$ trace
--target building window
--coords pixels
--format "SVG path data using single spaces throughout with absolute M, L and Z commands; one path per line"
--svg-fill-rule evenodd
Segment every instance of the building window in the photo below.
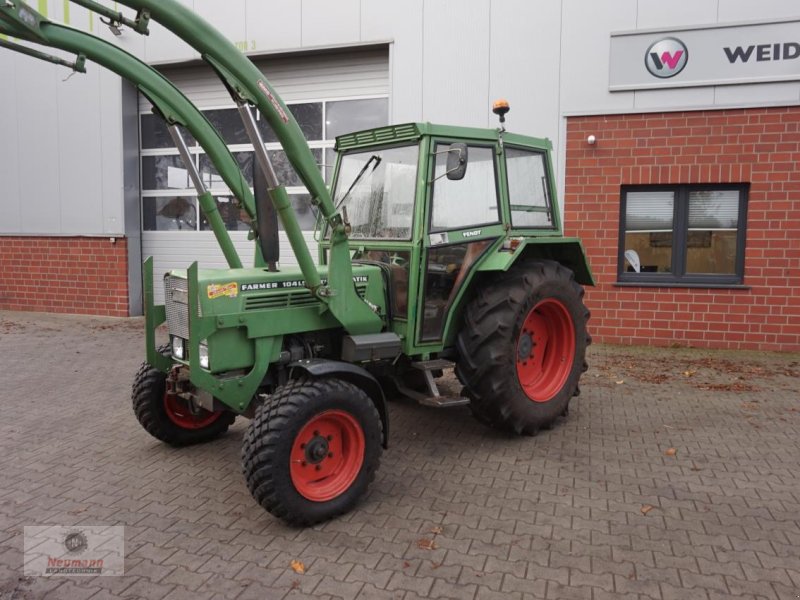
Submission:
M 623 282 L 677 284 L 728 285 L 742 284 L 743 277 L 747 197 L 748 185 L 714 185 L 638 186 L 623 187 L 621 199 L 621 224 L 618 263 L 618 281 Z
M 140 116 L 143 230 L 200 231 L 209 229 L 207 221 L 200 213 L 192 183 L 164 122 L 158 115 L 147 113 Z M 388 99 L 384 97 L 293 103 L 288 104 L 307 141 L 327 183 L 331 179 L 335 158 L 333 148 L 335 136 L 357 130 L 383 126 L 388 123 Z M 307 191 L 289 162 L 274 133 L 264 119 L 257 115 L 257 123 L 279 180 L 285 186 L 295 208 L 302 230 L 313 230 L 317 221 Z M 241 209 L 215 168 L 195 139 L 185 129 L 180 128 L 194 162 L 206 186 L 213 195 L 227 228 L 234 231 L 248 230 L 250 226 L 248 215 Z M 237 110 L 229 106 L 202 110 L 205 115 L 218 131 L 238 162 L 251 190 L 253 185 L 254 153 Z

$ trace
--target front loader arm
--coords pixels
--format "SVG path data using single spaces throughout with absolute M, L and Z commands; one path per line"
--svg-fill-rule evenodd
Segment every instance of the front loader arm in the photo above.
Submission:
M 286 208 L 288 199 L 282 185 L 271 186 L 270 195 L 283 222 L 286 233 L 307 285 L 318 298 L 327 305 L 334 316 L 350 334 L 376 333 L 382 329 L 382 320 L 358 295 L 352 283 L 352 267 L 346 225 L 334 205 L 316 162 L 299 126 L 289 110 L 262 73 L 222 34 L 193 11 L 175 0 L 123 0 L 119 3 L 138 11 L 146 11 L 150 19 L 159 23 L 193 47 L 209 63 L 226 85 L 238 104 L 250 103 L 256 106 L 272 128 L 292 165 L 305 185 L 332 231 L 328 280 L 327 284 L 323 285 L 294 213 Z M 86 0 L 71 0 L 76 4 L 85 5 Z
M 218 133 L 206 118 L 172 83 L 154 69 L 120 48 L 93 35 L 49 21 L 30 7 L 22 4 L 16 7 L 0 4 L 0 32 L 19 38 L 77 54 L 101 65 L 131 82 L 149 99 L 169 124 L 183 126 L 195 137 L 206 152 L 225 182 L 255 222 L 255 203 L 251 192 L 237 162 Z M 212 197 L 208 194 L 201 194 L 199 198 L 201 207 L 213 230 L 229 265 L 233 268 L 242 267 L 241 262 Z
M 18 12 L 12 12 L 13 7 L 0 5 L 0 33 L 78 54 L 78 60 L 72 63 L 14 43 L 3 43 L 2 47 L 83 72 L 85 57 L 100 64 L 136 85 L 151 101 L 157 111 L 171 124 L 180 124 L 187 128 L 207 153 L 225 182 L 256 223 L 253 197 L 239 166 L 222 139 L 205 117 L 185 96 L 158 72 L 116 46 L 89 34 L 50 22 L 27 6 L 19 5 L 23 13 L 37 15 L 34 19 L 27 18 L 26 22 L 35 26 L 20 27 Z M 155 367 L 165 371 L 170 363 L 156 351 L 155 330 L 165 319 L 164 306 L 156 306 L 153 301 L 153 284 L 152 259 L 147 259 L 144 270 L 144 289 L 146 313 L 147 361 Z M 212 197 L 208 192 L 199 196 L 201 205 L 231 268 L 241 267 L 241 263 Z M 263 264 L 257 246 L 257 264 Z

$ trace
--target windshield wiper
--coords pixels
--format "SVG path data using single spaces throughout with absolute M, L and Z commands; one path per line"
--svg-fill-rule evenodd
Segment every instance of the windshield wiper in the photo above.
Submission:
M 374 171 L 379 165 L 382 160 L 380 156 L 372 154 L 358 174 L 346 192 L 336 205 L 336 209 L 338 209 L 349 195 L 361 179 L 365 172 L 374 160 L 375 164 L 372 170 Z

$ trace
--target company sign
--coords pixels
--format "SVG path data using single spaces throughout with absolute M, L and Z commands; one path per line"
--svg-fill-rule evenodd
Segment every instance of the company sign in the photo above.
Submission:
M 613 91 L 753 83 L 800 80 L 800 19 L 780 21 L 690 28 L 678 30 L 653 30 L 611 33 L 609 89 Z

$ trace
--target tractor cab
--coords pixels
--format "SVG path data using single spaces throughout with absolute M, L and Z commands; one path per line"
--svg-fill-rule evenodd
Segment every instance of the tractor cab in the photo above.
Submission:
M 348 227 L 353 262 L 379 265 L 384 270 L 391 329 L 404 339 L 404 352 L 410 355 L 440 352 L 451 341 L 465 289 L 479 271 L 482 260 L 497 252 L 508 256 L 516 236 L 524 238 L 562 235 L 554 189 L 549 141 L 507 133 L 496 129 L 472 129 L 416 123 L 386 127 L 337 137 L 338 160 L 332 186 L 332 197 Z M 326 262 L 330 233 L 325 230 L 321 245 L 321 262 Z

